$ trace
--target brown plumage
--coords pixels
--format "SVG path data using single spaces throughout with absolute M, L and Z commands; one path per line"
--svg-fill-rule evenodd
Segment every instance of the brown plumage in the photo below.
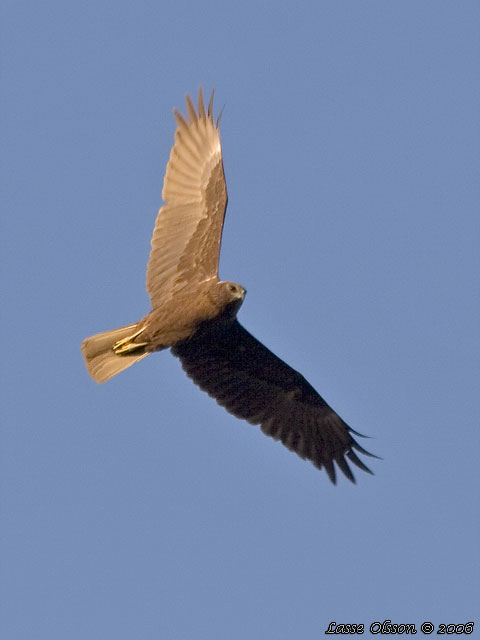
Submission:
M 138 323 L 87 338 L 81 346 L 89 374 L 98 382 L 103 382 L 153 352 L 169 348 L 179 358 L 186 373 L 204 390 L 235 416 L 260 425 L 264 433 L 282 442 L 287 447 L 319 468 L 324 468 L 332 482 L 336 481 L 335 463 L 350 480 L 355 481 L 346 459 L 361 469 L 371 473 L 354 451 L 372 456 L 353 439 L 351 430 L 305 379 L 261 344 L 238 323 L 236 316 L 245 296 L 245 289 L 239 284 L 218 280 L 218 263 L 227 196 L 218 123 L 213 120 L 213 91 L 207 109 L 200 88 L 197 112 L 190 97 L 186 97 L 188 121 L 176 110 L 177 129 L 166 172 L 162 194 L 165 204 L 158 213 L 152 239 L 152 248 L 147 268 L 147 288 L 153 310 Z

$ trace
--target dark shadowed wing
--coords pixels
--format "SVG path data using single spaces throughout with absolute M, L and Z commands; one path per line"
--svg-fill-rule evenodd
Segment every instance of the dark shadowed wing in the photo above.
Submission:
M 153 308 L 160 306 L 165 297 L 169 297 L 187 283 L 193 283 L 217 276 L 222 229 L 227 200 L 227 195 L 223 169 L 220 135 L 218 125 L 214 122 L 212 110 L 213 92 L 206 110 L 201 89 L 198 100 L 198 114 L 189 96 L 186 97 L 188 121 L 175 109 L 175 115 L 178 125 L 165 176 L 162 195 L 166 204 L 159 210 L 152 238 L 152 247 L 147 269 L 146 285 Z
M 180 358 L 184 370 L 198 385 L 231 413 L 253 424 L 260 424 L 264 433 L 278 440 L 301 457 L 310 460 L 318 468 L 324 467 L 332 483 L 336 481 L 334 462 L 353 483 L 354 478 L 345 458 L 364 471 L 371 472 L 357 456 L 354 450 L 370 456 L 352 437 L 352 431 L 346 424 L 326 403 L 301 374 L 295 371 L 271 352 L 235 321 L 232 325 L 216 327 L 200 332 L 193 339 L 175 344 L 171 353 Z

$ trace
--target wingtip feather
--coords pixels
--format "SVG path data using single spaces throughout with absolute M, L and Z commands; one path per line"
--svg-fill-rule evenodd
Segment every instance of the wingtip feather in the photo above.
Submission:
M 208 116 L 213 119 L 213 103 L 215 91 L 215 88 L 213 88 L 211 93 L 208 105 Z
M 198 109 L 199 117 L 203 119 L 206 119 L 207 115 L 205 110 L 205 106 L 203 92 L 201 85 L 199 88 L 198 97 Z
M 198 119 L 198 118 L 195 107 L 191 98 L 189 94 L 186 94 L 186 100 L 187 112 L 189 120 L 190 125 L 191 124 L 195 123 Z

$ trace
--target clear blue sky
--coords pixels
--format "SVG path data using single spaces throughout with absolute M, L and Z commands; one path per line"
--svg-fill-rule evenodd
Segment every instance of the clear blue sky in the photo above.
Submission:
M 479 310 L 480 8 L 478 2 L 411 1 L 219 2 L 28 2 L 4 0 L 2 11 L 2 250 L 3 254 L 1 492 L 1 635 L 8 640 L 263 639 L 321 638 L 330 621 L 369 623 L 373 621 L 459 623 L 478 619 L 479 585 Z M 373 477 L 358 471 L 356 487 L 342 478 L 334 488 L 323 474 L 249 425 L 233 418 L 195 387 L 169 352 L 152 356 L 101 387 L 88 378 L 79 348 L 85 336 L 138 320 L 150 309 L 145 288 L 145 267 L 174 130 L 173 106 L 183 108 L 185 92 L 195 92 L 215 86 L 217 111 L 225 104 L 221 127 L 229 198 L 220 276 L 241 282 L 249 291 L 239 319 L 255 336 L 306 376 L 353 428 L 372 437 L 365 445 L 384 459 L 372 461 Z

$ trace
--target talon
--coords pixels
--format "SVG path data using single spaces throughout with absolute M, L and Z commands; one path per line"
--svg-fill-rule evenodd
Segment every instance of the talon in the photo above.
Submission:
M 147 345 L 147 342 L 139 343 L 135 343 L 134 339 L 142 333 L 145 329 L 145 326 L 133 334 L 132 335 L 118 341 L 113 345 L 113 351 L 118 355 L 128 353 L 139 350 L 142 347 Z

